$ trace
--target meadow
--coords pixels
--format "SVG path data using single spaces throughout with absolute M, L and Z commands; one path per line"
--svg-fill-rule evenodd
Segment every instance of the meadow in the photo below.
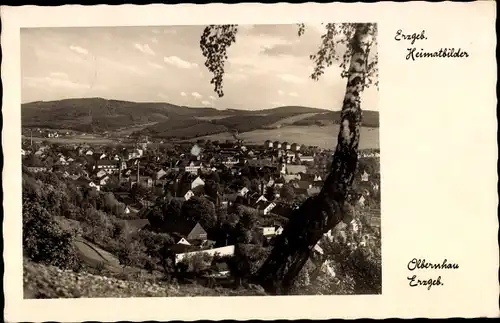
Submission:
M 339 130 L 339 125 L 333 123 L 332 125 L 322 126 L 311 125 L 309 126 L 287 126 L 275 129 L 259 129 L 238 134 L 238 137 L 246 143 L 251 144 L 262 144 L 267 140 L 294 143 L 294 142 L 309 146 L 316 146 L 327 149 L 335 148 L 337 143 L 337 137 Z M 379 128 L 373 128 L 363 127 L 361 131 L 361 136 L 359 149 L 376 149 L 380 148 L 379 137 Z M 231 134 L 226 132 L 197 138 L 194 140 L 203 139 L 208 139 L 213 141 L 217 140 L 222 142 L 228 140 L 235 140 Z

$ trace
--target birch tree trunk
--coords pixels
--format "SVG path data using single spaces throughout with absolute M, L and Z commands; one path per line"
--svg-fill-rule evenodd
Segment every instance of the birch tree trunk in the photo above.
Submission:
M 351 43 L 352 53 L 349 66 L 346 90 L 341 113 L 340 127 L 337 144 L 333 159 L 332 168 L 319 194 L 308 199 L 300 208 L 296 210 L 282 234 L 278 237 L 272 252 L 253 278 L 253 282 L 260 284 L 269 294 L 286 294 L 301 270 L 309 258 L 313 248 L 327 231 L 333 228 L 343 220 L 348 223 L 352 218 L 352 207 L 347 201 L 348 192 L 352 185 L 358 161 L 358 148 L 362 115 L 360 95 L 364 88 L 367 71 L 367 62 L 371 44 L 373 39 L 372 24 L 357 24 Z

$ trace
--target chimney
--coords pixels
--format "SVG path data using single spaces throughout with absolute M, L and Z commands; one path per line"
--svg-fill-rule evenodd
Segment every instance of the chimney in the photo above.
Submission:
M 140 177 L 140 159 L 137 163 L 137 184 L 135 185 L 139 185 L 140 181 L 139 183 Z
M 264 194 L 264 183 L 265 182 L 261 181 L 260 189 L 260 193 L 263 194 Z

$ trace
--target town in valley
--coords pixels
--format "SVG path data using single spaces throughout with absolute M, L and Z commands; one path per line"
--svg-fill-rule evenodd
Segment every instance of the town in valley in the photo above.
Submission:
M 170 281 L 192 281 L 196 279 L 226 282 L 250 274 L 251 268 L 240 268 L 241 260 L 235 263 L 227 260 L 235 257 L 244 258 L 251 267 L 262 261 L 277 235 L 281 233 L 294 209 L 309 197 L 319 193 L 329 169 L 333 151 L 294 143 L 268 140 L 259 145 L 247 145 L 239 139 L 222 142 L 203 140 L 174 144 L 147 138 L 126 139 L 119 143 L 105 145 L 52 143 L 45 140 L 35 142 L 27 136 L 22 144 L 23 174 L 23 195 L 38 194 L 37 203 L 47 198 L 47 211 L 55 212 L 61 225 L 76 232 L 75 251 L 84 255 L 89 270 L 123 275 L 123 271 L 163 279 L 167 272 Z M 351 231 L 363 230 L 359 242 L 362 246 L 371 243 L 380 237 L 380 192 L 379 151 L 375 149 L 360 151 L 360 165 L 352 198 L 360 216 L 348 223 L 343 223 L 325 234 L 325 241 L 349 244 Z M 324 255 L 322 241 L 313 249 L 317 257 L 308 264 L 316 274 L 335 279 L 334 260 Z M 65 132 L 35 130 L 48 139 L 68 136 Z M 136 235 L 147 240 L 140 244 L 129 237 Z M 243 252 L 235 246 L 249 253 L 243 256 L 234 254 Z M 361 229 L 365 224 L 370 230 Z
M 51 28 L 26 28 L 21 31 L 21 134 L 23 290 L 25 299 L 51 298 L 309 295 L 341 295 L 382 294 L 381 218 L 381 187 L 379 135 L 377 25 L 371 23 L 314 24 L 208 25 Z M 348 81 L 351 73 L 364 73 L 364 84 Z M 367 47 L 350 45 L 366 38 L 372 44 Z

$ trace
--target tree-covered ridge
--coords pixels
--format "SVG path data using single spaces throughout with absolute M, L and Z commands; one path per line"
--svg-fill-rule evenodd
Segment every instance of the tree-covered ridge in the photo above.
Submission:
M 340 112 L 299 106 L 286 106 L 269 109 L 245 110 L 204 108 L 180 106 L 167 103 L 147 103 L 110 100 L 99 98 L 81 98 L 55 101 L 25 103 L 21 106 L 22 126 L 28 128 L 39 128 L 62 129 L 93 133 L 112 132 L 129 127 L 140 126 L 144 128 L 136 131 L 136 135 L 148 135 L 160 138 L 171 138 L 186 139 L 213 134 L 235 131 L 240 133 L 260 129 L 286 118 L 303 114 L 312 113 L 318 113 L 299 121 L 293 125 L 305 126 L 330 122 Z M 365 127 L 378 127 L 378 112 L 367 111 Z

